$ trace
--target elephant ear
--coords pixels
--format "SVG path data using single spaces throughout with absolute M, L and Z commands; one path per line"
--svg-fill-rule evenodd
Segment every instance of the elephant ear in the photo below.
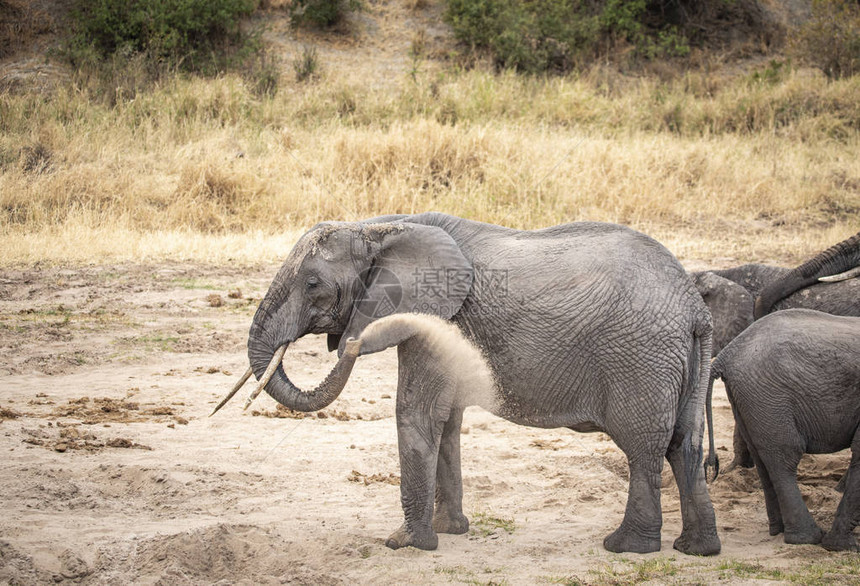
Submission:
M 402 224 L 378 225 L 370 231 L 376 245 L 366 247 L 372 257 L 368 267 L 361 272 L 357 280 L 352 313 L 348 325 L 339 342 L 339 355 L 343 352 L 346 340 L 358 337 L 366 326 L 377 319 L 396 313 L 422 313 L 431 314 L 447 320 L 454 316 L 460 309 L 471 288 L 473 277 L 473 268 L 451 236 L 439 227 L 404 223 Z

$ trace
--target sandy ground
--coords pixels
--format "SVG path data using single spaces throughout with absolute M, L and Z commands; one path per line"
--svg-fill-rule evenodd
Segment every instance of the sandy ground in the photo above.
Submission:
M 744 583 L 769 578 L 778 581 L 823 563 L 852 564 L 850 554 L 831 554 L 816 546 L 788 546 L 768 535 L 763 499 L 755 471 L 739 470 L 723 476 L 711 486 L 724 553 L 714 558 L 687 557 L 671 549 L 681 527 L 677 494 L 667 466 L 664 472 L 662 552 L 646 555 L 615 555 L 602 550 L 602 539 L 620 523 L 626 499 L 627 473 L 625 458 L 605 435 L 519 427 L 474 407 L 466 412 L 462 440 L 465 510 L 473 525 L 467 536 L 441 535 L 437 551 L 388 550 L 383 541 L 402 521 L 394 412 L 396 357 L 393 351 L 361 358 L 345 391 L 330 408 L 301 419 L 286 417 L 264 395 L 247 414 L 240 411 L 245 391 L 213 418 L 206 417 L 246 367 L 245 340 L 252 313 L 278 267 L 271 265 L 243 269 L 174 264 L 0 270 L 0 503 L 0 583 L 75 582 L 90 583 L 467 583 L 490 584 L 671 582 Z M 840 496 L 833 488 L 848 464 L 847 453 L 804 460 L 801 476 L 803 494 L 819 524 L 829 526 Z M 322 338 L 310 337 L 291 347 L 286 358 L 292 378 L 304 385 L 319 382 L 334 362 Z M 731 413 L 721 385 L 715 396 L 717 443 L 723 464 L 731 461 Z M 860 577 L 839 573 L 828 579 L 850 582 Z

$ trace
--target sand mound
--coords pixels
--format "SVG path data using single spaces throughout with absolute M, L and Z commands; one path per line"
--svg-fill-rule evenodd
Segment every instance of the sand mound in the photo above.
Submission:
M 23 554 L 15 549 L 12 545 L 5 541 L 0 541 L 0 582 L 8 584 L 19 584 L 36 583 L 40 581 L 40 576 L 35 567 L 31 557 Z
M 304 568 L 289 555 L 284 555 L 284 549 L 290 546 L 272 530 L 248 525 L 218 524 L 211 526 L 165 536 L 159 536 L 100 551 L 96 563 L 97 570 L 102 578 L 119 578 L 140 583 L 178 583 L 217 582 L 221 580 L 234 580 L 238 575 L 247 583 L 281 583 L 281 577 L 287 577 L 300 583 L 331 584 L 339 583 L 338 579 Z

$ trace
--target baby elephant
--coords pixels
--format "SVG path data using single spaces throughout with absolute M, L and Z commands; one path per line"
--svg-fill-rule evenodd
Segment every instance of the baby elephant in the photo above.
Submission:
M 784 532 L 784 541 L 789 544 L 820 543 L 828 550 L 859 550 L 852 531 L 860 520 L 860 317 L 837 316 L 805 309 L 790 309 L 767 315 L 742 332 L 719 354 L 712 365 L 711 382 L 707 397 L 709 416 L 713 379 L 722 377 L 732 407 L 737 427 L 749 447 L 763 487 L 771 536 Z M 852 451 L 847 484 L 830 531 L 825 534 L 814 521 L 802 499 L 796 480 L 797 465 L 804 453 L 832 453 L 850 447 Z

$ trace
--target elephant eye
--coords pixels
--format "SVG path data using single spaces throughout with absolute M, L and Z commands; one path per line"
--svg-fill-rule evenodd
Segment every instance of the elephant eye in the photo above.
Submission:
M 318 287 L 320 283 L 319 279 L 316 277 L 311 277 L 306 281 L 306 286 L 308 290 L 312 290 Z

